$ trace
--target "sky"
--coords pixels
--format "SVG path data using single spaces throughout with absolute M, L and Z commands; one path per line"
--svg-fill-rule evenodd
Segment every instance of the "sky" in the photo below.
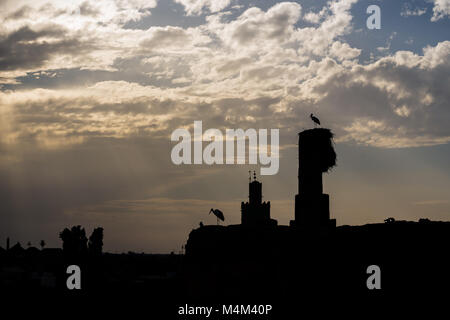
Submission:
M 172 148 L 171 133 L 178 128 L 192 129 L 194 121 L 201 120 L 204 128 L 280 129 L 279 173 L 262 177 L 264 200 L 271 200 L 271 216 L 283 225 L 294 219 L 294 197 L 297 191 L 297 132 L 314 127 L 308 116 L 313 112 L 335 135 L 337 167 L 324 176 L 324 190 L 331 195 L 331 214 L 339 226 L 381 222 L 386 218 L 450 220 L 450 0 L 384 1 L 333 0 L 329 1 L 203 0 L 0 0 L 0 247 L 9 235 L 12 242 L 37 244 L 43 238 L 50 247 L 61 246 L 58 234 L 64 227 L 83 225 L 88 234 L 99 225 L 105 229 L 105 250 L 112 252 L 178 252 L 190 233 L 199 223 L 216 224 L 215 218 L 207 213 L 211 207 L 224 211 L 226 224 L 240 223 L 240 203 L 248 197 L 248 170 L 259 170 L 257 165 L 173 165 L 170 156 Z M 368 29 L 366 8 L 374 4 L 381 8 L 381 29 Z

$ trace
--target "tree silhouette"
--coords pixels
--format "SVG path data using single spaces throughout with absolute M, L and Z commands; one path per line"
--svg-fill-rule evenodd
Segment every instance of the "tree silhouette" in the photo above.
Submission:
M 94 229 L 90 237 L 89 238 L 89 252 L 94 255 L 100 255 L 102 254 L 103 240 L 103 228 L 99 227 Z
M 59 236 L 63 242 L 63 251 L 68 254 L 73 255 L 83 255 L 87 253 L 87 240 L 85 231 L 83 227 L 79 226 L 73 226 L 70 230 L 66 227 L 59 235 Z
M 46 244 L 44 240 L 41 240 L 39 244 L 40 244 L 42 250 L 43 250 Z

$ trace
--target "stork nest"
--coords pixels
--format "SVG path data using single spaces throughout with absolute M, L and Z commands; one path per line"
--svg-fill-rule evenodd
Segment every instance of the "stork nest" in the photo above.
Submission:
M 322 128 L 316 128 L 303 131 L 299 133 L 299 162 L 302 170 L 319 170 L 322 172 L 329 172 L 336 164 L 337 157 L 334 149 L 333 134 L 330 129 Z

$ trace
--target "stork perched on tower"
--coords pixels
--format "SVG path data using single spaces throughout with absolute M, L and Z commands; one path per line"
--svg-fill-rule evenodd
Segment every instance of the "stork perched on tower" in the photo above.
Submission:
M 320 120 L 311 113 L 310 116 L 311 120 L 315 123 L 316 126 L 317 124 L 320 125 Z

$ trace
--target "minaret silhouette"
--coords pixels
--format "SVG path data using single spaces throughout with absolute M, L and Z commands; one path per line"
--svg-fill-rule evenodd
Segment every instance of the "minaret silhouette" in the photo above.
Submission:
M 258 182 L 256 179 L 256 174 L 254 173 L 254 181 L 249 183 L 249 203 L 256 206 L 261 205 L 262 201 L 262 183 Z
M 266 202 L 262 202 L 262 183 L 256 180 L 256 173 L 254 170 L 253 177 L 253 182 L 250 178 L 249 187 L 249 202 L 241 202 L 241 221 L 242 225 L 250 226 L 273 225 L 277 225 L 277 221 L 270 218 L 270 201 Z

